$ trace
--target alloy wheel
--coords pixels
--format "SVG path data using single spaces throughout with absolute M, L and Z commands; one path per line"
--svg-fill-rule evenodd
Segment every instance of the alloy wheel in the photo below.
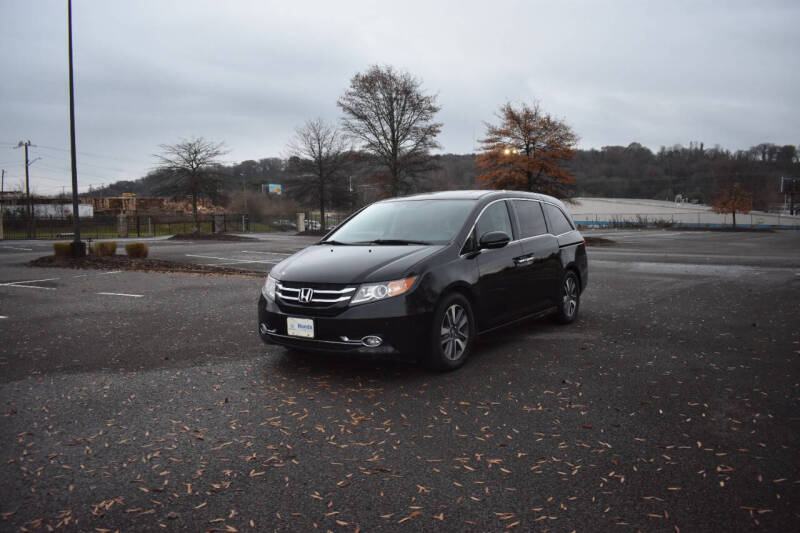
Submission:
M 574 276 L 568 275 L 564 281 L 563 290 L 563 302 L 562 300 L 563 311 L 567 318 L 571 318 L 575 313 L 578 305 L 578 287 Z
M 446 358 L 452 361 L 455 361 L 461 358 L 466 350 L 469 337 L 469 321 L 465 309 L 460 305 L 454 303 L 448 307 L 443 317 L 440 332 L 440 338 L 442 351 Z

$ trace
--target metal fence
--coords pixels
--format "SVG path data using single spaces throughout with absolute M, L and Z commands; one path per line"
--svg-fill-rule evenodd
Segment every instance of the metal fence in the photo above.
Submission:
M 310 231 L 321 231 L 321 218 L 319 212 L 305 212 L 305 230 Z M 351 214 L 335 213 L 326 213 L 325 220 L 326 218 L 326 226 L 325 224 L 326 231 L 332 229 L 345 220 Z
M 82 238 L 93 239 L 104 239 L 124 237 L 155 237 L 194 232 L 194 221 L 191 216 L 179 215 L 130 215 L 125 217 L 123 226 L 118 217 L 113 215 L 81 218 L 80 223 Z M 228 214 L 202 215 L 198 217 L 198 232 L 208 234 L 216 232 L 239 233 L 296 231 L 296 214 L 274 215 L 251 217 L 245 214 Z M 10 216 L 7 212 L 3 220 L 3 238 L 9 240 L 18 239 L 69 239 L 73 238 L 71 217 L 34 217 L 29 220 L 24 216 Z

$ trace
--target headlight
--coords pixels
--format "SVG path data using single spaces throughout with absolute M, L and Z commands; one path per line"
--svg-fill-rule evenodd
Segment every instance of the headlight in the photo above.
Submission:
M 268 276 L 262 288 L 262 293 L 265 298 L 271 301 L 275 301 L 275 294 L 277 281 L 269 275 Z
M 383 299 L 399 295 L 408 291 L 412 286 L 417 276 L 389 282 L 361 285 L 350 303 L 351 305 L 355 305 Z

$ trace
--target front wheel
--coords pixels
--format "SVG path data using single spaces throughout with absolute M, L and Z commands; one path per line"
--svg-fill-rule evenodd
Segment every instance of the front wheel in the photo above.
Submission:
M 460 294 L 455 293 L 447 296 L 440 302 L 434 313 L 428 357 L 428 365 L 434 369 L 446 371 L 456 369 L 463 365 L 471 350 L 475 334 L 474 320 L 470 304 L 466 298 Z
M 568 324 L 572 322 L 576 319 L 580 305 L 580 283 L 578 278 L 574 271 L 568 270 L 562 278 L 558 310 L 554 316 L 556 322 L 563 324 Z

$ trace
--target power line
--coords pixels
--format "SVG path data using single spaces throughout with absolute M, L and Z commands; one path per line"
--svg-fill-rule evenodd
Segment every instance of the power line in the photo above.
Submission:
M 97 154 L 86 152 L 79 151 L 75 153 L 82 155 L 91 157 L 95 157 L 104 159 L 108 159 L 133 162 L 142 164 L 146 164 L 150 165 L 153 162 L 148 162 L 146 163 L 142 160 L 135 159 L 123 157 L 106 155 Z M 64 152 L 68 153 L 71 152 L 67 149 L 43 145 L 39 145 L 40 148 Z

